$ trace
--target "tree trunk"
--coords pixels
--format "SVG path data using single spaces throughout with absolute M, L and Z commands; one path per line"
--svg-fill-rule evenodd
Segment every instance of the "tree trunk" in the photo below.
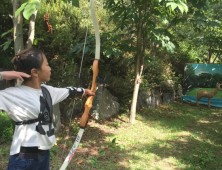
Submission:
M 15 14 L 16 10 L 20 7 L 22 3 L 21 0 L 11 0 L 13 7 L 13 14 L 12 21 L 13 19 L 13 24 L 14 34 L 13 32 L 14 40 L 14 50 L 16 55 L 19 51 L 20 51 L 24 49 L 23 36 L 23 32 L 22 28 L 23 22 L 23 17 L 21 12 L 17 17 L 18 18 L 15 18 Z
M 212 45 L 211 45 L 208 51 L 208 59 L 207 57 L 208 61 L 207 63 L 210 64 L 211 56 L 212 55 L 211 51 Z
M 136 112 L 136 108 L 138 95 L 140 83 L 138 81 L 140 78 L 140 59 L 141 55 L 142 39 L 142 29 L 141 12 L 141 7 L 139 7 L 139 20 L 137 30 L 137 53 L 135 59 L 135 82 L 133 96 L 131 107 L 130 116 L 129 122 L 132 124 L 136 123 L 135 122 Z
M 37 14 L 37 9 L 34 14 L 30 17 L 29 22 L 29 28 L 28 39 L 26 43 L 27 47 L 25 48 L 31 48 L 33 44 L 34 40 L 35 32 L 35 22 Z

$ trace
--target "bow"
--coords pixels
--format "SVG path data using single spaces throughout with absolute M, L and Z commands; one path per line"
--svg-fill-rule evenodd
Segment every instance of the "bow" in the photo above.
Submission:
M 83 114 L 81 118 L 80 127 L 80 129 L 77 136 L 73 146 L 72 147 L 68 155 L 62 165 L 60 169 L 61 170 L 65 170 L 72 158 L 79 144 L 82 137 L 83 133 L 88 121 L 89 116 L 89 112 L 92 106 L 92 101 L 93 103 L 94 96 L 89 96 L 91 97 L 88 97 L 86 102 L 85 105 L 85 109 Z M 91 91 L 93 91 L 95 94 L 96 92 L 97 84 L 96 79 L 98 75 L 99 71 L 99 67 L 100 51 L 100 37 L 98 25 L 97 20 L 95 13 L 94 4 L 94 0 L 90 0 L 91 12 L 94 26 L 95 32 L 96 45 L 95 54 L 95 59 L 93 63 L 92 69 L 93 71 L 93 75 Z

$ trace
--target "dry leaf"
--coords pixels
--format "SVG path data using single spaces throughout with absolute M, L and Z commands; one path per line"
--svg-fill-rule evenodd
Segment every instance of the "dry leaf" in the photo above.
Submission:
M 82 163 L 84 161 L 82 160 L 81 160 L 77 162 L 78 165 Z
M 66 146 L 63 145 L 65 144 L 59 144 L 59 146 L 58 144 L 59 148 L 67 150 L 69 148 Z

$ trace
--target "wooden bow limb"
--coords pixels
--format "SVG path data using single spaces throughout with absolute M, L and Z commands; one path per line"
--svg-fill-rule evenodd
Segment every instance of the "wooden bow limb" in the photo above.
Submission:
M 65 160 L 62 165 L 60 169 L 61 170 L 65 170 L 72 158 L 79 144 L 82 137 L 83 133 L 88 121 L 89 117 L 89 112 L 92 106 L 92 101 L 93 103 L 94 96 L 89 96 L 91 97 L 88 97 L 86 102 L 85 105 L 85 109 L 83 114 L 81 118 L 80 127 L 78 134 L 73 146 Z M 93 75 L 91 91 L 93 91 L 95 94 L 96 92 L 97 84 L 96 79 L 97 75 L 98 77 L 99 69 L 100 49 L 100 38 L 98 25 L 95 13 L 94 4 L 94 0 L 91 0 L 91 12 L 94 26 L 95 32 L 96 45 L 95 54 L 95 60 L 94 60 L 92 69 L 93 71 Z
M 72 148 L 69 153 L 60 169 L 61 170 L 65 170 L 72 158 L 79 144 L 82 137 L 83 133 L 88 121 L 89 117 L 89 112 L 92 106 L 92 101 L 93 103 L 94 96 L 89 96 L 91 97 L 88 97 L 86 102 L 85 105 L 85 109 L 83 114 L 81 118 L 80 127 L 80 129 L 76 139 Z M 99 71 L 98 67 L 99 63 L 99 60 L 97 59 L 95 59 L 93 63 L 93 68 L 92 66 L 93 74 L 93 78 L 91 90 L 91 92 L 92 90 L 95 94 L 97 86 L 96 78 L 98 75 Z

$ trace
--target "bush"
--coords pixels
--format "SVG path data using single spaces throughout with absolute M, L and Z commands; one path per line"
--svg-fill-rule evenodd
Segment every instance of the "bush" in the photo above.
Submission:
M 0 143 L 6 142 L 10 140 L 11 141 L 13 137 L 13 131 L 15 123 L 11 120 L 5 112 L 0 111 Z
M 60 87 L 64 87 L 74 85 L 73 83 L 67 82 L 67 80 L 71 79 L 71 75 L 75 72 L 79 70 L 81 59 L 81 54 L 78 55 L 74 54 L 70 54 L 67 52 L 71 49 L 71 45 L 75 45 L 79 42 L 84 42 L 85 32 L 86 31 L 85 27 L 81 27 L 81 23 L 82 17 L 78 8 L 74 8 L 70 3 L 65 3 L 61 0 L 57 0 L 56 3 L 53 1 L 48 1 L 48 4 L 45 0 L 41 2 L 41 8 L 38 12 L 36 20 L 36 31 L 35 38 L 33 46 L 44 51 L 45 54 L 52 69 L 52 75 L 51 80 L 49 83 L 50 85 Z M 53 31 L 51 36 L 47 31 L 43 29 L 43 22 L 45 13 L 49 13 L 49 22 L 52 26 Z
M 161 92 L 166 93 L 174 93 L 174 85 L 170 85 L 166 82 L 162 82 L 160 83 L 161 87 Z

